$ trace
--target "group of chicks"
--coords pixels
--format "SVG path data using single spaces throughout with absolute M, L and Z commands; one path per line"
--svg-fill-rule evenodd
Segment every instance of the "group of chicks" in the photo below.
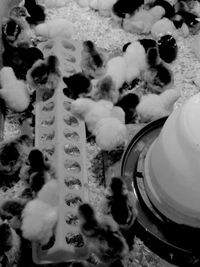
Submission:
M 4 47 L 3 58 L 3 67 L 0 71 L 0 81 L 1 85 L 0 96 L 5 102 L 7 107 L 16 112 L 22 112 L 27 110 L 32 104 L 34 92 L 38 90 L 50 92 L 55 92 L 62 78 L 67 87 L 62 92 L 75 101 L 71 104 L 71 112 L 75 115 L 81 117 L 85 122 L 88 130 L 95 138 L 98 146 L 104 150 L 112 150 L 119 146 L 126 144 L 127 140 L 127 129 L 125 125 L 134 121 L 135 115 L 139 115 L 140 120 L 144 122 L 150 121 L 170 114 L 173 108 L 174 103 L 181 94 L 174 90 L 168 90 L 162 95 L 163 91 L 170 87 L 173 82 L 173 75 L 168 65 L 174 61 L 177 57 L 178 49 L 175 38 L 168 34 L 161 37 L 157 40 L 145 38 L 131 43 L 124 44 L 121 53 L 117 56 L 109 58 L 107 54 L 99 49 L 91 40 L 83 41 L 83 46 L 80 65 L 82 71 L 65 78 L 61 71 L 59 59 L 54 53 L 45 57 L 41 50 L 36 47 L 31 30 L 42 26 L 43 37 L 46 27 L 52 28 L 49 21 L 45 22 L 45 13 L 43 7 L 34 2 L 35 6 L 44 12 L 44 16 L 31 21 L 27 19 L 27 13 L 30 7 L 25 2 L 24 6 L 19 6 L 13 7 L 10 11 L 10 17 L 6 19 L 2 26 L 2 39 Z M 130 86 L 137 79 L 143 80 L 152 94 L 141 98 L 138 94 L 124 92 L 124 85 Z M 65 23 L 62 21 L 56 21 L 54 26 L 60 23 Z M 66 34 L 70 34 L 70 30 L 66 30 Z
M 26 266 L 32 266 L 31 251 L 31 242 L 38 242 L 44 248 L 55 235 L 55 231 L 58 221 L 60 209 L 59 208 L 59 183 L 57 179 L 53 164 L 41 151 L 33 146 L 31 141 L 28 136 L 23 135 L 13 140 L 1 143 L 0 171 L 1 181 L 1 185 L 7 185 L 20 179 L 24 182 L 25 188 L 20 197 L 11 199 L 7 198 L 0 200 L 0 261 L 3 267 L 15 266 L 19 267 Z M 95 210 L 89 203 L 83 202 L 77 207 L 78 225 L 78 230 L 83 236 L 85 245 L 90 256 L 94 254 L 98 266 L 123 266 L 121 261 L 131 248 L 133 244 L 134 234 L 134 225 L 137 215 L 136 201 L 132 192 L 128 191 L 124 177 L 113 177 L 110 183 L 105 190 L 105 194 L 101 204 L 102 210 L 101 218 L 97 217 Z M 93 266 L 88 261 L 83 262 L 73 262 L 71 266 Z M 26 251 L 27 255 L 23 254 L 24 246 L 26 247 Z M 5 153 L 6 158 L 2 157 Z
M 167 32 L 167 30 L 175 31 L 175 29 L 181 29 L 183 36 L 187 36 L 189 32 L 194 33 L 199 30 L 199 16 L 195 12 L 193 8 L 197 0 L 189 0 L 185 1 L 179 0 L 174 0 L 172 3 L 166 0 L 139 0 L 135 1 L 125 0 L 108 0 L 110 1 L 102 0 L 76 0 L 78 4 L 82 7 L 89 7 L 93 9 L 98 11 L 101 15 L 106 16 L 111 16 L 124 30 L 132 33 L 141 34 L 145 34 L 154 33 L 160 30 L 160 33 Z

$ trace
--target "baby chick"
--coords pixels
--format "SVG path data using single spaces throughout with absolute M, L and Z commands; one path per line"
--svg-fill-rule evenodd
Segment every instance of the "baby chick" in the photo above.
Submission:
M 125 240 L 120 232 L 119 233 L 118 227 L 114 220 L 110 216 L 105 216 L 102 221 L 98 221 L 95 215 L 93 208 L 89 204 L 85 203 L 79 206 L 78 210 L 78 214 L 80 225 L 80 230 L 82 234 L 85 238 L 90 251 L 96 254 L 99 259 L 103 264 L 107 264 L 108 266 L 113 262 L 117 260 L 121 260 L 125 256 L 128 251 L 128 247 Z
M 80 66 L 83 72 L 88 76 L 92 78 L 97 78 L 105 74 L 105 68 L 106 62 L 105 55 L 97 50 L 96 46 L 95 45 L 92 41 L 88 40 L 83 42 L 83 49 L 81 54 L 82 54 Z
M 38 193 L 46 182 L 53 178 L 53 169 L 49 162 L 45 158 L 43 154 L 40 150 L 36 149 L 32 149 L 29 154 L 28 157 L 27 164 L 29 165 L 25 165 L 23 169 L 20 174 L 20 175 L 22 179 L 27 181 L 28 185 L 31 189 L 34 194 Z
M 131 16 L 144 4 L 144 0 L 137 0 L 133 1 L 127 0 L 118 0 L 113 6 L 112 11 L 114 16 L 119 17 L 117 18 L 123 19 Z
M 135 109 L 136 107 L 139 103 L 139 98 L 136 94 L 132 93 L 131 93 L 124 95 L 116 104 L 116 106 L 118 106 L 122 108 L 124 110 L 125 114 L 125 124 L 128 124 L 132 122 L 134 118 L 135 113 Z
M 128 191 L 125 183 L 122 177 L 113 177 L 106 191 L 105 198 L 103 205 L 103 210 L 106 215 L 111 215 L 113 219 L 117 222 L 121 231 L 128 231 L 132 226 L 137 216 L 136 200 L 133 194 L 133 193 Z
M 15 230 L 11 228 L 7 222 L 8 221 L 2 221 L 0 218 L 0 237 L 1 235 L 0 242 L 0 252 L 1 266 L 6 266 L 4 267 L 11 266 L 15 266 L 20 256 L 21 241 L 19 236 L 18 235 L 15 231 Z
M 3 67 L 0 72 L 0 82 L 2 87 L 0 90 L 0 96 L 5 102 L 8 108 L 9 108 L 15 112 L 21 112 L 25 111 L 28 107 L 30 103 L 30 96 L 28 91 L 27 86 L 24 81 L 20 80 L 17 79 L 13 70 L 11 67 Z
M 126 75 L 126 63 L 123 57 L 122 56 L 118 56 L 110 59 L 107 63 L 106 68 L 106 72 L 104 76 L 96 81 L 91 92 L 91 96 L 95 101 L 100 100 L 102 99 L 110 101 L 114 103 L 114 104 L 118 101 L 120 93 L 119 91 L 123 84 L 124 84 Z
M 167 116 L 173 111 L 174 104 L 178 99 L 180 96 L 180 91 L 178 90 L 172 89 L 168 89 L 159 95 L 155 94 L 150 94 L 142 96 L 140 103 L 137 105 L 136 110 L 141 122 L 149 122 L 158 119 L 162 117 Z
M 176 41 L 174 37 L 168 34 L 166 35 L 161 36 L 157 42 L 160 57 L 164 62 L 168 63 L 172 63 L 177 57 L 178 51 L 178 47 Z
M 173 74 L 171 70 L 165 65 L 162 63 L 159 64 L 152 68 L 150 68 L 144 71 L 142 77 L 143 79 L 146 83 L 147 88 L 152 92 L 154 93 L 158 93 L 158 94 L 162 92 L 166 89 L 170 87 L 173 83 L 174 79 L 173 78 Z
M 36 25 L 45 21 L 46 16 L 44 7 L 38 4 L 36 0 L 25 0 L 24 2 L 24 6 L 27 10 L 30 16 L 31 17 L 27 17 L 27 20 L 30 25 Z
M 27 136 L 21 136 L 8 141 L 2 142 L 1 141 L 0 148 L 0 184 L 8 185 L 15 182 L 19 180 L 19 172 L 23 164 L 28 153 L 29 148 L 29 144 L 27 144 L 26 137 Z
M 64 91 L 64 94 L 70 98 L 75 100 L 81 96 L 87 95 L 91 90 L 92 88 L 91 82 L 90 80 L 84 73 L 80 72 L 68 77 L 63 77 L 63 80 L 67 87 Z
M 34 63 L 32 67 L 27 73 L 27 81 L 29 85 L 32 90 L 49 90 L 51 91 L 56 89 L 61 79 L 61 72 L 59 68 L 59 61 L 56 55 L 51 55 L 49 56 L 43 60 L 39 60 Z

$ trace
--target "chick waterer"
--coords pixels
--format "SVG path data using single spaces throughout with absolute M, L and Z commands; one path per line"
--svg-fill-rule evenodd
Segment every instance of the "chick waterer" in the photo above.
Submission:
M 138 132 L 133 138 L 129 144 L 122 158 L 121 170 L 121 174 L 126 176 L 133 177 L 133 185 L 138 201 L 139 212 L 138 221 L 143 228 L 163 244 L 167 245 L 169 251 L 179 254 L 179 263 L 184 264 L 188 264 L 188 258 L 200 258 L 200 247 L 199 243 L 200 231 L 200 92 L 187 100 L 181 107 L 174 110 L 170 116 L 153 122 L 147 125 Z M 185 258 L 187 254 L 187 261 Z

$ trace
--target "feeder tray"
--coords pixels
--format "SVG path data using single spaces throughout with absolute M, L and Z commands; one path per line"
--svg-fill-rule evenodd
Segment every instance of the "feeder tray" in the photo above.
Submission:
M 152 143 L 158 136 L 167 118 L 168 117 L 163 117 L 148 124 L 139 131 L 133 138 L 128 145 L 122 157 L 121 164 L 121 175 L 129 178 L 129 186 L 132 182 L 132 189 L 137 199 L 138 212 L 137 227 L 138 234 L 143 236 L 151 248 L 153 250 L 159 255 L 172 263 L 183 266 L 192 266 L 195 264 L 199 265 L 199 258 L 195 255 L 199 255 L 198 246 L 199 248 L 198 242 L 200 234 L 200 230 L 192 227 L 177 224 L 171 221 L 167 218 L 153 205 L 146 192 L 144 180 L 145 179 L 144 168 L 144 163 L 147 151 Z
M 79 232 L 77 212 L 78 205 L 83 202 L 88 202 L 88 195 L 87 184 L 88 186 L 86 159 L 86 138 L 85 125 L 84 121 L 74 116 L 70 111 L 70 107 L 72 100 L 67 97 L 63 92 L 63 88 L 67 86 L 61 80 L 58 86 L 51 95 L 45 94 L 48 93 L 41 90 L 36 90 L 35 125 L 35 146 L 48 155 L 54 165 L 59 185 L 59 191 L 58 220 L 54 235 L 46 245 L 42 246 L 38 243 L 33 243 L 33 261 L 38 264 L 42 264 L 57 263 L 85 259 L 88 255 L 88 250 L 83 237 Z M 80 64 L 82 45 L 81 43 L 65 39 L 53 39 L 39 45 L 45 56 L 52 55 L 56 55 L 59 59 L 62 76 L 69 76 L 80 71 Z

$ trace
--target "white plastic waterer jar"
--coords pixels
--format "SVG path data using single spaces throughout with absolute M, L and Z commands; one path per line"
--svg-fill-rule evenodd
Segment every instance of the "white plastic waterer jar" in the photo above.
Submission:
M 200 92 L 190 98 L 178 109 L 174 110 L 165 123 L 158 137 L 153 143 L 147 153 L 145 161 L 145 187 L 149 198 L 156 208 L 168 218 L 177 223 L 200 228 Z

